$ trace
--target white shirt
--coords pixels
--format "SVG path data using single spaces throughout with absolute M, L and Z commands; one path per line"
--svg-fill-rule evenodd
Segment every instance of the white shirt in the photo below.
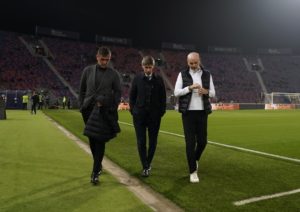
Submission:
M 194 89 L 191 91 L 189 90 L 188 86 L 184 88 L 182 87 L 183 85 L 182 77 L 181 72 L 180 72 L 177 78 L 177 80 L 175 86 L 174 95 L 177 97 L 182 96 L 188 94 L 186 93 L 192 92 L 192 95 L 188 110 L 204 110 L 203 102 L 203 98 L 201 94 L 200 96 L 198 93 L 198 89 Z M 203 73 L 201 69 L 199 70 L 194 71 L 190 69 L 189 72 L 193 80 L 193 84 L 198 83 L 202 88 L 202 82 L 201 78 L 202 74 Z M 211 74 L 210 76 L 210 80 L 209 97 L 214 97 L 215 95 L 215 90 Z
M 152 73 L 149 75 L 145 74 L 145 75 L 149 81 L 150 80 L 152 79 Z

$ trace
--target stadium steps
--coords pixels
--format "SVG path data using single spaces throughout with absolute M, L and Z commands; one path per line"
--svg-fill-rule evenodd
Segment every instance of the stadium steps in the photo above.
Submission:
M 68 87 L 69 90 L 75 98 L 78 98 L 78 95 L 70 84 L 65 80 L 57 70 L 54 65 L 50 62 L 48 58 L 43 58 L 44 61 L 49 67 L 53 72 L 66 87 Z

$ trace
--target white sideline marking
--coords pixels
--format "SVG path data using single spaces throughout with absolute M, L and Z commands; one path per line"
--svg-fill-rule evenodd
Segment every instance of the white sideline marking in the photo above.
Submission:
M 143 183 L 138 179 L 132 176 L 124 170 L 110 160 L 104 156 L 103 163 L 104 169 L 116 178 L 119 182 L 125 186 L 152 210 L 156 212 L 156 211 L 175 212 L 181 212 L 184 211 L 175 204 L 161 194 L 158 193 L 148 186 Z M 44 114 L 48 120 L 49 120 L 60 130 L 70 139 L 78 145 L 82 149 L 91 156 L 91 152 L 88 144 L 82 141 L 77 137 L 69 131 L 45 114 Z
M 251 203 L 260 201 L 264 200 L 271 199 L 275 198 L 289 195 L 293 194 L 298 193 L 300 192 L 300 188 L 298 189 L 293 190 L 285 192 L 284 192 L 268 195 L 261 196 L 259 197 L 255 197 L 239 201 L 234 202 L 232 203 L 236 206 L 239 206 Z
M 209 144 L 211 144 L 228 148 L 233 149 L 234 149 L 246 152 L 254 153 L 260 155 L 262 155 L 274 158 L 278 158 L 284 160 L 291 161 L 295 162 L 300 163 L 300 159 L 293 158 L 277 155 L 263 152 L 249 149 L 244 148 L 230 145 L 220 143 L 216 142 L 208 141 Z M 161 133 L 175 136 L 184 138 L 184 135 L 182 135 L 165 131 L 160 130 Z M 126 125 L 133 126 L 132 124 L 124 122 L 119 121 L 119 123 Z

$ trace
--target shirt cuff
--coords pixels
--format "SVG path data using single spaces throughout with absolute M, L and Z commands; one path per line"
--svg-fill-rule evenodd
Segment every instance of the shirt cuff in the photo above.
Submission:
M 191 92 L 193 92 L 189 90 L 189 86 L 188 86 L 184 88 L 184 93 L 186 94 Z

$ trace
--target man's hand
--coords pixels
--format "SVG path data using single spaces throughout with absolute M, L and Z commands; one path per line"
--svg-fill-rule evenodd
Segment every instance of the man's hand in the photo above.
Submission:
M 210 92 L 208 90 L 201 87 L 199 87 L 198 92 L 199 95 L 206 95 Z
M 191 92 L 193 89 L 198 89 L 202 87 L 197 83 L 196 83 L 194 84 L 193 84 L 188 87 Z

